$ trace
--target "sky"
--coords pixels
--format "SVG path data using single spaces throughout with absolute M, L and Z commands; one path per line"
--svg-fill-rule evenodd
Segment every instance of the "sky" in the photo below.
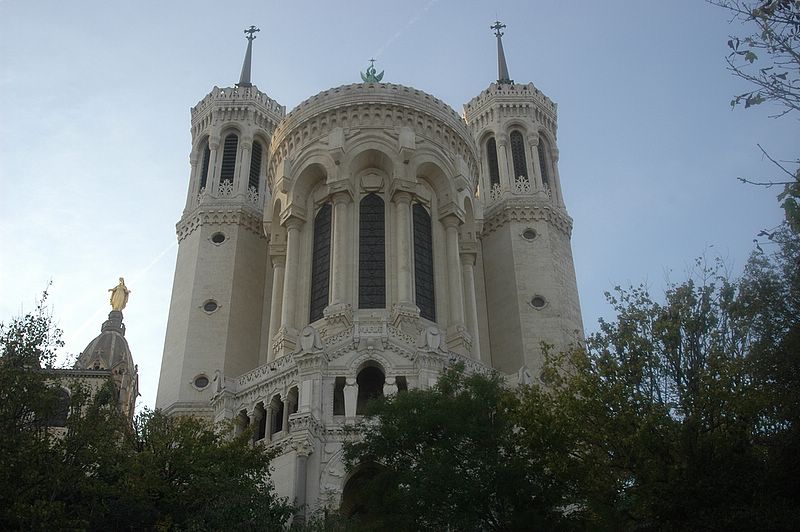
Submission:
M 511 77 L 518 83 L 532 82 L 559 105 L 559 171 L 567 207 L 574 220 L 573 252 L 586 332 L 596 331 L 598 318 L 614 316 L 602 295 L 616 285 L 645 284 L 658 295 L 667 282 L 684 279 L 696 256 L 721 257 L 734 276 L 744 266 L 758 231 L 781 221 L 775 191 L 739 184 L 737 176 L 766 180 L 777 173 L 756 147 L 759 143 L 779 160 L 797 155 L 798 121 L 792 118 L 774 119 L 775 107 L 730 110 L 731 97 L 749 88 L 725 69 L 728 36 L 745 32 L 724 10 L 696 0 L 499 0 L 494 2 L 457 0 L 353 1 L 212 1 L 0 0 L 0 232 L 6 240 L 0 258 L 0 322 L 29 311 L 49 284 L 48 305 L 66 341 L 60 360 L 72 361 L 97 334 L 110 309 L 107 292 L 122 275 L 132 292 L 124 313 L 128 339 L 140 376 L 141 405 L 154 406 L 177 249 L 175 227 L 184 206 L 189 176 L 189 110 L 215 86 L 232 86 L 238 79 L 246 43 L 242 30 L 252 24 L 262 29 L 254 43 L 252 82 L 288 109 L 326 88 L 357 82 L 373 56 L 385 82 L 412 86 L 437 96 L 458 111 L 497 77 L 495 39 L 489 27 L 497 17 L 507 25 L 504 44 Z

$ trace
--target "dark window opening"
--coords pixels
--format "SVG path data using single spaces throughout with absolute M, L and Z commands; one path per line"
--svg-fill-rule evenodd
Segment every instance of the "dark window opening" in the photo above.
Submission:
M 220 174 L 220 183 L 227 181 L 233 182 L 234 178 L 238 143 L 238 136 L 234 133 L 227 135 L 224 142 L 223 155 Z
M 548 158 L 546 152 L 549 151 L 544 139 L 540 136 L 539 140 L 538 149 L 538 155 L 541 172 L 542 183 L 546 187 L 550 186 Z
M 360 202 L 359 229 L 359 308 L 365 309 L 376 308 L 385 308 L 385 225 L 384 202 L 377 194 L 371 193 Z
M 206 142 L 203 154 L 203 158 L 200 179 L 200 191 L 206 187 L 208 176 L 210 156 L 210 149 L 207 142 Z
M 494 136 L 487 141 L 487 159 L 489 167 L 490 186 L 494 187 L 495 184 L 499 184 L 500 179 L 499 176 L 499 167 L 497 153 L 496 142 Z
M 291 415 L 298 411 L 299 395 L 297 387 L 292 387 L 289 391 L 287 400 L 288 414 Z
M 408 387 L 407 380 L 405 376 L 399 376 L 397 377 L 396 378 L 396 383 L 398 391 L 398 393 L 402 392 L 406 392 L 408 391 Z
M 333 401 L 333 415 L 345 415 L 344 396 L 344 389 L 346 382 L 346 377 L 336 377 L 334 386 Z
M 420 311 L 420 316 L 435 322 L 435 301 L 431 218 L 424 206 L 416 202 L 412 207 L 413 219 L 414 265 L 416 303 Z
M 64 388 L 58 388 L 55 392 L 55 397 L 53 406 L 53 413 L 47 422 L 47 426 L 54 427 L 66 427 L 70 404 L 70 395 Z
M 257 427 L 255 435 L 255 440 L 257 441 L 265 438 L 266 434 L 266 428 L 267 420 L 266 411 L 264 408 L 263 403 L 258 403 L 256 406 L 256 410 L 258 414 L 260 414 L 258 427 Z
M 272 421 L 271 434 L 277 433 L 283 430 L 283 422 L 284 402 L 279 399 L 281 398 L 277 395 L 272 398 Z
M 343 489 L 340 509 L 340 513 L 345 519 L 357 518 L 360 525 L 364 525 L 369 529 L 378 529 L 373 526 L 380 522 L 380 516 L 370 511 L 371 501 L 382 495 L 376 490 L 373 481 L 380 472 L 379 466 L 373 463 L 366 463 L 358 466 L 355 472 L 347 481 Z
M 321 207 L 314 220 L 314 228 L 312 259 L 311 293 L 309 321 L 313 322 L 323 317 L 324 308 L 328 305 L 329 291 L 330 252 L 331 244 L 331 205 L 327 203 Z
M 248 186 L 258 191 L 259 187 L 262 159 L 262 148 L 260 143 L 254 142 L 252 147 L 251 162 L 249 176 Z
M 515 178 L 520 176 L 528 178 L 527 166 L 524 141 L 520 132 L 518 131 L 513 131 L 510 136 L 511 151 L 515 175 Z
M 380 368 L 373 366 L 368 366 L 360 371 L 357 377 L 358 393 L 356 407 L 356 414 L 361 415 L 365 414 L 367 402 L 372 399 L 383 397 L 383 389 L 385 382 L 385 376 L 383 372 Z

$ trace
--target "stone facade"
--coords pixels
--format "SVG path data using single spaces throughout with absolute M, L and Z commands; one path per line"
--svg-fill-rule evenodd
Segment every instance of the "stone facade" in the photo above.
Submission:
M 459 362 L 472 372 L 501 371 L 512 383 L 527 380 L 542 366 L 541 342 L 564 349 L 582 338 L 582 325 L 570 241 L 572 222 L 565 208 L 557 166 L 556 105 L 531 84 L 496 83 L 465 105 L 462 117 L 443 101 L 416 89 L 387 83 L 362 83 L 325 90 L 288 112 L 253 85 L 240 83 L 236 88 L 216 88 L 192 109 L 191 173 L 185 209 L 177 227 L 179 249 L 156 406 L 173 415 L 193 415 L 216 421 L 233 420 L 240 429 L 252 424 L 257 445 L 281 445 L 273 476 L 278 492 L 309 508 L 339 507 L 348 481 L 341 459 L 342 444 L 368 397 L 433 386 L 444 368 Z

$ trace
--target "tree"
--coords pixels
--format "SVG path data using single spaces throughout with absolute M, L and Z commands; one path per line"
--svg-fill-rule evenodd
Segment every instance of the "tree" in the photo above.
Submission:
M 232 438 L 227 427 L 214 427 L 193 418 L 168 418 L 158 412 L 144 412 L 137 417 L 134 427 L 117 407 L 115 386 L 111 380 L 94 392 L 77 382 L 58 382 L 71 388 L 69 413 L 64 434 L 56 435 L 47 426 L 59 407 L 59 395 L 52 371 L 55 349 L 61 346 L 60 334 L 45 311 L 44 297 L 33 312 L 0 326 L 0 530 L 78 529 L 84 530 L 280 530 L 294 509 L 275 495 L 269 478 L 270 462 L 275 452 L 262 446 L 253 446 L 247 433 Z
M 800 3 L 796 0 L 708 0 L 713 4 L 723 7 L 733 14 L 733 19 L 754 28 L 744 37 L 731 36 L 727 44 L 731 51 L 727 59 L 728 68 L 736 76 L 753 85 L 754 89 L 735 96 L 730 103 L 732 107 L 743 105 L 747 108 L 769 102 L 777 104 L 781 109 L 776 116 L 794 114 L 800 111 Z M 771 157 L 759 146 L 765 154 L 779 169 L 783 178 L 778 180 L 758 181 L 740 178 L 743 182 L 764 186 L 783 185 L 783 190 L 779 196 L 786 220 L 795 232 L 800 232 L 800 159 L 794 159 L 794 170 Z M 766 237 L 772 232 L 765 232 Z
M 561 452 L 560 432 L 547 408 L 531 408 L 529 421 L 542 423 L 535 435 L 536 447 L 523 445 L 530 442 L 518 437 L 517 430 L 521 406 L 518 395 L 504 387 L 502 377 L 495 375 L 466 375 L 457 367 L 444 373 L 434 389 L 409 391 L 375 401 L 369 405 L 368 421 L 361 425 L 361 438 L 345 445 L 346 462 L 351 470 L 373 463 L 355 495 L 363 523 L 371 529 L 416 530 L 556 530 L 568 528 L 577 516 L 565 511 L 570 487 L 550 465 L 553 456 Z M 544 394 L 530 398 L 546 400 Z

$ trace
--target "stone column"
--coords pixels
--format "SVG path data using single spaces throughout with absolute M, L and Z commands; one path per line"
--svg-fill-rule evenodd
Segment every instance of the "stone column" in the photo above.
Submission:
M 387 397 L 396 394 L 398 390 L 395 377 L 386 377 L 385 382 L 383 388 L 383 393 L 385 397 Z
M 563 199 L 562 191 L 558 169 L 559 151 L 554 145 L 551 149 L 552 170 L 553 176 L 553 189 L 554 198 L 560 207 L 565 207 Z
M 273 349 L 273 342 L 275 337 L 279 330 L 281 323 L 281 316 L 283 293 L 285 265 L 285 255 L 276 255 L 271 257 L 273 268 L 273 279 L 270 312 L 270 327 L 268 339 L 267 354 L 267 362 L 273 362 L 275 355 Z
M 288 422 L 289 412 L 288 393 L 282 401 L 283 402 L 282 419 L 282 430 L 284 434 L 288 434 L 289 432 Z
M 459 241 L 458 226 L 461 222 L 456 216 L 448 215 L 441 221 L 445 227 L 446 235 L 447 275 L 448 279 L 450 330 L 464 325 L 464 320 L 462 290 L 462 278 L 459 255 Z
M 461 253 L 461 260 L 463 280 L 465 314 L 467 328 L 472 340 L 472 357 L 480 361 L 479 325 L 478 327 L 477 306 L 475 290 L 474 268 L 476 256 L 474 253 Z
M 300 270 L 299 257 L 300 249 L 300 228 L 304 221 L 294 216 L 293 216 L 286 220 L 285 224 L 287 232 L 286 255 L 281 318 L 281 330 L 284 334 L 288 334 L 292 335 L 296 333 L 295 320 L 298 283 L 298 279 Z
M 355 378 L 351 377 L 347 377 L 343 392 L 345 405 L 345 414 L 346 418 L 354 418 L 356 414 L 356 410 L 358 393 L 358 385 Z
M 346 293 L 347 279 L 348 235 L 348 224 L 347 207 L 351 199 L 349 193 L 341 191 L 333 194 L 333 239 L 331 249 L 331 282 L 330 305 L 342 305 L 348 302 Z
M 252 138 L 242 138 L 240 141 L 240 149 L 238 154 L 241 159 L 238 167 L 237 180 L 238 178 L 237 189 L 237 193 L 245 196 L 246 198 L 249 185 L 249 173 L 251 162 Z
M 302 525 L 305 521 L 306 517 L 305 513 L 306 511 L 305 507 L 307 496 L 307 464 L 308 458 L 313 451 L 313 447 L 306 441 L 300 441 L 295 444 L 296 456 L 295 489 L 295 506 L 299 509 L 293 521 Z
M 209 149 L 210 153 L 209 158 L 209 165 L 206 186 L 207 192 L 211 192 L 216 193 L 218 184 L 217 162 L 217 157 L 219 145 L 219 137 L 209 137 Z
M 527 139 L 529 148 L 528 148 L 530 163 L 529 165 L 532 169 L 532 177 L 531 181 L 534 185 L 535 190 L 543 190 L 543 186 L 542 177 L 538 154 L 538 146 L 539 140 L 538 135 L 531 134 Z
M 507 151 L 508 139 L 507 135 L 501 133 L 496 135 L 496 140 L 501 189 L 504 190 L 511 190 L 512 186 L 508 161 Z
M 265 408 L 266 423 L 265 430 L 265 442 L 272 442 L 272 429 L 275 412 L 271 399 L 269 403 Z
M 400 191 L 394 195 L 394 201 L 396 205 L 397 259 L 397 286 L 398 302 L 402 305 L 409 306 L 413 305 L 412 286 L 412 274 L 413 254 L 411 234 L 411 193 Z
M 200 179 L 198 167 L 198 154 L 192 154 L 190 158 L 190 184 L 188 188 L 186 204 L 185 210 L 187 210 L 196 205 L 198 202 L 197 200 L 200 188 L 199 187 Z M 198 186 L 195 188 L 195 183 Z

